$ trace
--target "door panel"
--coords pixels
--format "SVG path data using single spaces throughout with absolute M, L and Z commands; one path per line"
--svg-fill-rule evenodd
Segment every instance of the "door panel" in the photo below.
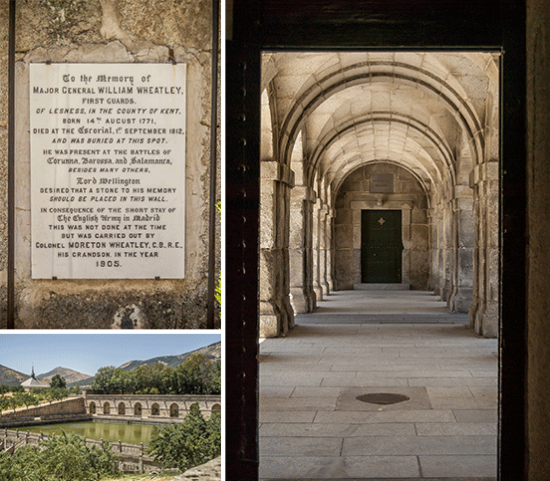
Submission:
M 400 283 L 402 275 L 402 252 L 403 248 L 402 239 L 401 210 L 362 210 L 361 234 L 361 271 L 362 283 Z

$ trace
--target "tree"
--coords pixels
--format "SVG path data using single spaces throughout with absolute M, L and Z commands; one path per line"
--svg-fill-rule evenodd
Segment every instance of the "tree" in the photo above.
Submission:
M 138 367 L 135 372 L 137 383 L 137 392 L 142 394 L 155 393 L 159 393 L 163 392 L 163 372 L 165 365 L 161 363 L 157 363 L 156 365 L 146 365 Z
M 52 378 L 50 382 L 50 387 L 53 388 L 66 388 L 66 380 L 58 374 L 57 374 L 52 377 Z
M 73 394 L 79 395 L 81 393 L 80 388 L 81 387 L 77 384 L 78 385 L 72 386 L 73 387 L 69 388 L 69 392 Z
M 4 395 L 10 392 L 11 392 L 11 390 L 12 386 L 6 384 L 2 384 L 1 386 L 0 384 L 0 393 L 1 397 L 4 397 Z
M 196 353 L 189 356 L 177 369 L 178 389 L 178 393 L 183 394 L 219 394 L 221 384 L 219 378 L 219 370 L 213 362 L 200 353 Z
M 214 413 L 209 421 L 205 421 L 196 403 L 190 407 L 190 412 L 185 418 L 183 424 L 168 424 L 156 429 L 149 444 L 148 450 L 154 457 L 157 462 L 161 462 L 167 468 L 176 467 L 182 471 L 204 463 L 217 456 L 221 453 L 221 426 L 219 413 Z
M 29 392 L 24 392 L 26 393 L 18 393 L 16 397 L 16 401 L 17 400 L 19 405 L 23 405 L 24 404 L 27 408 L 32 405 L 36 405 L 39 404 L 39 400 L 36 396 Z
M 0 397 L 0 412 L 5 410 L 9 410 L 10 406 L 10 400 L 11 398 L 2 397 L 1 399 Z
M 115 367 L 113 366 L 107 366 L 99 369 L 96 374 L 95 378 L 91 386 L 92 390 L 104 393 L 112 393 L 112 379 L 114 375 Z
M 50 398 L 50 402 L 51 404 L 51 400 L 61 400 L 67 397 L 68 397 L 68 390 L 65 388 L 51 388 L 50 390 L 49 388 Z

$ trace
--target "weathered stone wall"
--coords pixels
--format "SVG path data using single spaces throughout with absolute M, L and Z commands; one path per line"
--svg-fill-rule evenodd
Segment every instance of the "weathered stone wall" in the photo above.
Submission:
M 28 408 L 10 412 L 6 411 L 2 413 L 1 418 L 5 418 L 12 419 L 10 418 L 48 416 L 70 414 L 80 414 L 85 413 L 85 405 L 83 396 L 78 398 L 65 400 L 37 406 L 32 406 Z
M 547 481 L 550 471 L 550 458 L 548 452 L 550 425 L 550 327 L 550 284 L 547 279 L 550 268 L 550 224 L 549 220 L 550 198 L 548 191 L 550 178 L 550 0 L 529 0 L 527 4 L 527 85 L 528 123 L 527 138 L 528 156 L 527 160 L 529 181 L 528 188 L 529 201 L 528 208 L 528 260 L 527 337 L 528 367 L 527 371 L 526 444 L 529 449 L 528 457 L 529 481 Z
M 429 262 L 429 232 L 426 195 L 421 185 L 411 173 L 400 167 L 386 163 L 368 164 L 356 170 L 347 177 L 338 191 L 336 202 L 336 213 L 334 233 L 334 246 L 335 252 L 334 275 L 335 290 L 353 289 L 353 285 L 361 283 L 361 209 L 389 209 L 402 211 L 403 259 L 403 270 L 402 283 L 410 284 L 411 289 L 424 290 L 428 288 Z M 371 173 L 394 173 L 394 194 L 378 194 L 368 192 Z
M 180 1 L 170 0 L 66 0 L 54 2 L 50 0 L 17 2 L 16 38 L 16 232 L 16 328 L 119 328 L 123 318 L 129 318 L 137 328 L 205 328 L 208 263 L 208 224 L 211 93 L 211 2 L 199 0 Z M 46 61 L 80 63 L 187 63 L 187 134 L 186 159 L 185 280 L 32 280 L 30 270 L 30 174 L 28 98 L 29 63 Z M 0 0 L 0 177 L 0 271 L 0 327 L 5 325 L 7 250 L 6 192 L 7 188 L 7 122 L 8 0 Z

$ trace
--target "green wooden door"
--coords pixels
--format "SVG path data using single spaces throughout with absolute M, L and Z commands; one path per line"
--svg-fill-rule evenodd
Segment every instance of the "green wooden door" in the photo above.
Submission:
M 362 283 L 401 283 L 402 269 L 402 218 L 400 210 L 362 210 L 361 265 Z

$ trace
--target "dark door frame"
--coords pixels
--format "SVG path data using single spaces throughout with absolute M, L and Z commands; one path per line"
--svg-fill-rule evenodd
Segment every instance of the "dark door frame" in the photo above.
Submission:
M 513 0 L 488 0 L 483 2 L 447 0 L 353 0 L 312 0 L 305 2 L 290 0 L 227 0 L 226 35 L 226 195 L 224 204 L 226 215 L 226 245 L 225 332 L 226 367 L 225 371 L 226 409 L 225 452 L 226 480 L 258 480 L 258 257 L 261 50 L 389 49 L 430 50 L 446 49 L 467 50 L 501 49 L 504 53 L 501 67 L 501 188 L 500 217 L 501 287 L 500 342 L 499 481 L 514 481 L 527 479 L 527 458 L 525 434 L 526 351 L 526 162 L 526 101 L 525 2 Z

